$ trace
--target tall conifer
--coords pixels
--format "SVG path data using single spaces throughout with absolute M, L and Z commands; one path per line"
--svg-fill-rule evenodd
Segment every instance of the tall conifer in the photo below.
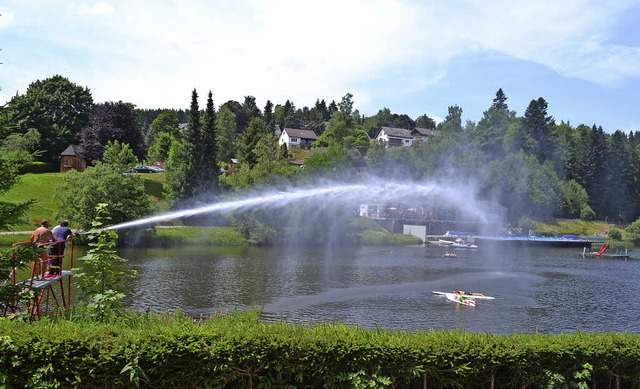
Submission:
M 212 92 L 209 91 L 206 108 L 204 113 L 203 122 L 203 126 L 201 134 L 202 162 L 202 174 L 200 178 L 200 186 L 202 191 L 215 191 L 218 186 L 218 177 L 219 173 L 217 145 L 216 114 L 212 97 Z
M 201 173 L 201 138 L 200 129 L 201 127 L 197 93 L 195 88 L 192 93 L 192 98 L 189 115 L 189 121 L 182 137 L 182 143 L 180 147 L 172 147 L 173 151 L 170 156 L 167 168 L 168 170 L 166 188 L 170 199 L 177 205 L 181 204 L 197 195 L 199 184 L 198 179 Z

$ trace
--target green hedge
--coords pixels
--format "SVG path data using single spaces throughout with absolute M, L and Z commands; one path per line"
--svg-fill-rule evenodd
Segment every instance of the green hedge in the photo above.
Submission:
M 31 162 L 24 165 L 18 170 L 20 174 L 34 173 L 35 174 L 44 173 L 59 172 L 59 164 L 55 164 L 50 162 Z
M 600 388 L 640 388 L 640 336 L 631 333 L 615 334 L 580 333 L 556 335 L 530 334 L 498 335 L 452 331 L 409 332 L 380 329 L 370 330 L 337 324 L 295 325 L 280 322 L 267 324 L 260 321 L 259 311 L 216 316 L 201 322 L 182 317 L 132 315 L 115 323 L 103 324 L 81 320 L 44 320 L 30 324 L 16 321 L 0 320 L 0 385 L 11 388 L 36 387 L 198 387 L 256 388 L 260 387 L 327 388 L 360 387 L 427 388 L 455 387 L 468 388 L 528 388 L 551 387 L 550 382 L 565 382 L 562 387 L 573 387 L 579 384 Z M 580 378 L 576 374 L 585 370 L 589 366 L 590 376 Z

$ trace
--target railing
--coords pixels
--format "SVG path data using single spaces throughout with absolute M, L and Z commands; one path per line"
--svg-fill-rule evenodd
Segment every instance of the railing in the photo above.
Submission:
M 73 268 L 74 252 L 73 236 L 65 240 L 44 243 L 22 242 L 15 243 L 11 246 L 32 245 L 35 250 L 35 257 L 31 263 L 30 279 L 17 281 L 19 268 L 13 253 L 13 267 L 11 275 L 11 280 L 14 285 L 20 285 L 24 286 L 23 294 L 31 295 L 24 308 L 31 321 L 45 314 L 50 312 L 50 307 L 53 303 L 66 309 L 70 308 L 71 302 L 72 275 L 70 270 L 64 270 L 65 257 L 69 256 L 68 269 Z M 3 317 L 16 312 L 9 312 L 8 307 L 4 308 Z M 59 299 L 54 286 L 59 285 L 60 298 Z M 65 278 L 67 284 L 65 289 Z

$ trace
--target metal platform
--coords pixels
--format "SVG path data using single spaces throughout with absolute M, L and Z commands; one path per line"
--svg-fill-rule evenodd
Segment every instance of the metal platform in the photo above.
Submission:
M 62 281 L 62 279 L 71 275 L 71 270 L 63 270 L 61 275 L 58 277 L 53 277 L 47 278 L 43 280 L 35 280 L 37 279 L 29 280 L 29 279 L 22 281 L 22 284 L 27 285 L 31 282 L 31 287 L 34 289 L 41 289 L 53 285 L 54 283 Z

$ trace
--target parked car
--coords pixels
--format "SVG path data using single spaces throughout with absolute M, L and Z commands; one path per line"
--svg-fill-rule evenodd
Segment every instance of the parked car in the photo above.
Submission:
M 136 172 L 139 173 L 155 173 L 158 171 L 149 166 L 136 166 L 132 169 Z

